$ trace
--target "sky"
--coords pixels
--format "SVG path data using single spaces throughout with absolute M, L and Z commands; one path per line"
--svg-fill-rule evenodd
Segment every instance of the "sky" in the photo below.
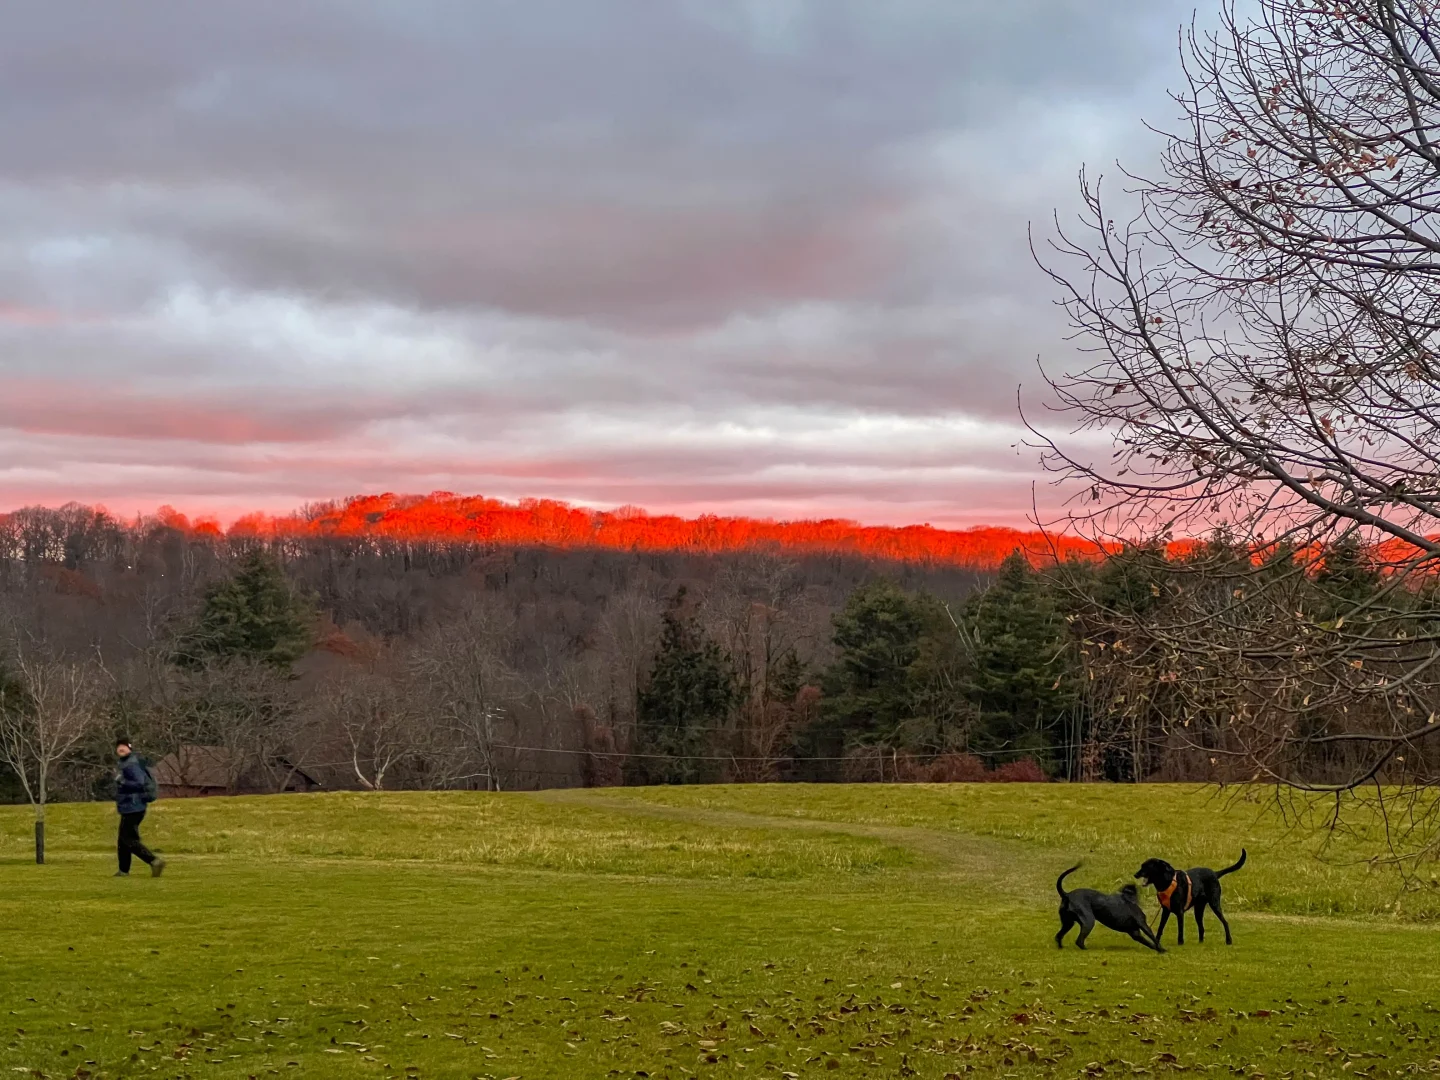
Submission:
M 1073 354 L 1053 287 L 1031 262 L 1026 225 L 1076 213 L 1078 169 L 1144 168 L 1157 150 L 1141 121 L 1166 122 L 1175 112 L 1164 91 L 1178 81 L 1176 32 L 1191 10 L 1166 0 L 211 0 L 8 0 L 0 65 L 0 509 L 77 500 L 128 514 L 162 505 L 227 517 L 368 492 L 456 492 L 670 512 L 849 518 L 875 524 L 1017 524 L 1058 500 L 1022 439 L 1016 394 L 1041 416 L 1040 363 L 1061 369 Z

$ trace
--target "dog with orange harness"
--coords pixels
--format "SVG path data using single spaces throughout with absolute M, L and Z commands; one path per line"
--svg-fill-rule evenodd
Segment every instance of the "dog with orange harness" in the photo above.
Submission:
M 1233 943 L 1230 927 L 1221 909 L 1222 892 L 1220 878 L 1241 868 L 1246 863 L 1246 851 L 1242 848 L 1240 859 L 1233 865 L 1218 871 L 1203 867 L 1180 871 L 1164 860 L 1156 858 L 1146 860 L 1134 876 L 1155 889 L 1161 909 L 1161 918 L 1155 935 L 1159 940 L 1171 915 L 1176 916 L 1178 944 L 1184 945 L 1185 912 L 1193 911 L 1199 938 L 1203 944 L 1205 933 L 1203 917 L 1206 906 L 1210 908 L 1224 927 L 1227 946 Z

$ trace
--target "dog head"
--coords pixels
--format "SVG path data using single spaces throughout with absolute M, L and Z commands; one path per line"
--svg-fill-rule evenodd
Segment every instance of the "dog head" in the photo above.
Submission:
M 1132 883 L 1127 883 L 1121 887 L 1120 894 L 1125 900 L 1131 903 L 1138 903 L 1139 892 L 1137 886 Z
M 1160 888 L 1168 884 L 1175 874 L 1174 868 L 1166 861 L 1156 858 L 1151 858 L 1144 862 L 1134 876 L 1150 886 Z

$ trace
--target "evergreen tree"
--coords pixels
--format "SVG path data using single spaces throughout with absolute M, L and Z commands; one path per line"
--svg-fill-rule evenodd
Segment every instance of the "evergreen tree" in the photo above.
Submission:
M 925 627 L 919 642 L 918 654 L 908 670 L 911 718 L 904 727 L 899 746 L 924 754 L 941 753 L 968 748 L 969 733 L 974 721 L 975 710 L 963 693 L 965 678 L 971 663 L 965 636 L 942 604 L 931 596 L 919 598 Z
M 880 744 L 922 751 L 948 749 L 964 709 L 956 690 L 958 670 L 964 662 L 957 631 L 941 604 L 931 596 L 908 593 L 889 580 L 877 580 L 855 589 L 834 621 L 834 642 L 838 656 L 823 678 L 822 724 L 810 749 L 834 755 L 855 744 Z
M 805 665 L 800 659 L 795 649 L 792 647 L 785 650 L 774 662 L 768 673 L 765 694 L 765 701 L 788 703 L 793 702 L 802 689 L 809 683 L 808 673 Z
M 1086 776 L 1114 781 L 1133 781 L 1146 775 L 1149 737 L 1175 710 L 1176 683 L 1159 678 L 1166 672 L 1154 669 L 1162 654 L 1147 627 L 1176 596 L 1175 569 L 1162 544 L 1129 545 L 1099 561 L 1066 561 L 1040 579 L 1051 586 L 1066 624 L 1071 648 L 1065 660 L 1077 677 L 1061 685 L 1074 690 L 1074 697 L 1058 740 L 1067 748 L 1063 770 L 1071 780 Z M 1123 642 L 1126 654 L 1149 668 L 1139 681 L 1147 688 L 1143 695 L 1115 688 L 1115 646 Z M 1060 769 L 1059 755 L 1051 751 L 1050 763 Z
M 1041 749 L 1052 742 L 1073 702 L 1073 689 L 1069 686 L 1071 661 L 1064 620 L 1057 608 L 1052 591 L 1017 550 L 1002 563 L 996 581 L 967 605 L 967 626 L 972 642 L 972 662 L 965 676 L 965 691 L 978 713 L 977 728 L 971 743 L 977 750 L 990 752 L 991 760 L 1029 755 L 1044 759 L 1050 755 Z
M 4 722 L 4 713 L 22 713 L 31 707 L 31 700 L 25 687 L 19 678 L 10 673 L 4 665 L 0 662 L 0 722 Z M 0 803 L 25 802 L 25 794 L 18 777 L 8 765 L 0 763 Z
M 1128 546 L 1099 562 L 1066 562 L 1055 571 L 1069 579 L 1070 594 L 1090 597 L 1102 608 L 1134 617 L 1143 616 L 1161 606 L 1168 588 L 1172 570 L 1163 547 L 1156 545 Z
M 22 711 L 30 707 L 30 700 L 29 695 L 22 681 L 4 666 L 0 664 L 0 713 L 11 711 Z
M 911 715 L 910 667 L 920 654 L 920 641 L 926 623 L 917 601 L 891 581 L 877 580 L 855 589 L 834 619 L 834 642 L 838 657 L 825 675 L 823 715 L 827 732 L 839 738 L 828 749 L 839 749 L 849 743 L 873 743 L 888 740 Z
M 1314 579 L 1315 590 L 1318 594 L 1314 614 L 1321 619 L 1333 619 L 1347 615 L 1363 604 L 1373 600 L 1382 590 L 1383 579 L 1373 555 L 1352 538 L 1348 538 L 1326 549 L 1321 566 Z
M 701 760 L 710 755 L 713 733 L 727 723 L 741 699 L 737 679 L 730 657 L 712 641 L 706 640 L 682 613 L 683 587 L 672 609 L 665 614 L 661 642 L 647 685 L 639 694 L 637 712 L 638 749 L 645 754 L 666 755 L 666 759 L 636 758 L 629 771 L 633 783 L 681 783 L 711 781 L 718 772 L 715 762 Z
M 207 658 L 228 659 L 240 658 L 286 668 L 308 650 L 313 640 L 314 613 L 308 604 L 295 593 L 279 564 L 267 554 L 257 550 L 244 557 L 233 576 L 210 587 L 205 593 L 203 605 L 195 626 L 183 637 L 177 661 L 186 666 L 197 666 Z

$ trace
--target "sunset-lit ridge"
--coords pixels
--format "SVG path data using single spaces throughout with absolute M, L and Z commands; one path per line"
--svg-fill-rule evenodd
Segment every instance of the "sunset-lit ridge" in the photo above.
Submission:
M 422 497 L 388 494 L 357 496 L 340 502 L 313 505 L 286 516 L 251 514 L 239 518 L 224 532 L 233 537 L 370 537 L 419 542 L 450 542 L 646 551 L 695 551 L 708 553 L 775 548 L 797 553 L 857 555 L 865 558 L 991 568 L 1019 547 L 1035 562 L 1056 557 L 1092 557 L 1096 546 L 1079 539 L 1005 527 L 946 530 L 927 525 L 869 526 L 840 519 L 785 521 L 703 515 L 697 518 L 649 514 L 628 506 L 610 512 L 585 509 L 550 500 L 507 501 L 439 492 Z M 191 520 L 166 507 L 156 517 L 166 525 L 201 534 L 221 535 L 221 527 L 211 519 Z
M 156 528 L 173 530 L 201 542 L 256 539 L 270 542 L 335 540 L 442 545 L 478 544 L 499 548 L 545 547 L 558 549 L 715 554 L 746 551 L 780 551 L 795 555 L 851 556 L 869 560 L 993 569 L 1017 549 L 1037 567 L 1071 559 L 1092 560 L 1116 553 L 1127 545 L 1119 540 L 1101 543 L 1074 535 L 993 525 L 948 530 L 927 524 L 900 526 L 868 525 L 841 518 L 784 520 L 704 514 L 693 518 L 648 512 L 630 505 L 603 511 L 546 499 L 506 500 L 436 491 L 424 496 L 386 493 L 308 504 L 289 514 L 248 513 L 227 526 L 211 515 L 191 516 L 168 505 L 133 519 L 130 526 L 143 532 Z M 0 534 L 14 535 L 37 527 L 47 534 L 54 529 L 54 515 L 93 522 L 97 517 L 124 524 L 101 507 L 72 503 L 53 511 L 35 507 L 0 514 Z M 1423 553 L 1401 541 L 1389 538 L 1366 547 L 1376 566 L 1386 572 L 1410 564 Z M 1192 537 L 1170 539 L 1163 547 L 1172 560 L 1203 555 L 1207 541 Z M 1292 550 L 1292 556 L 1316 566 L 1326 550 L 1319 541 Z M 1275 546 L 1263 543 L 1251 550 L 1251 560 L 1260 563 L 1276 554 Z

